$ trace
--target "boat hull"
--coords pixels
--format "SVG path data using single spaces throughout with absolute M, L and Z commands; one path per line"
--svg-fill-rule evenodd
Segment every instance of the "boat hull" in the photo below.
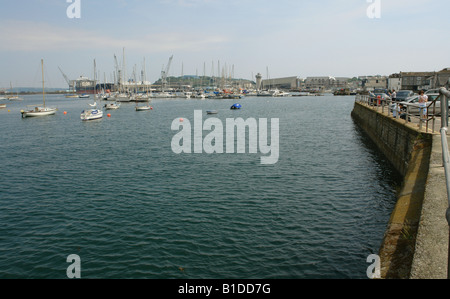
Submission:
M 96 109 L 90 109 L 92 110 L 83 111 L 80 117 L 82 121 L 88 121 L 100 119 L 103 117 L 103 111 Z
M 136 107 L 136 109 L 135 107 L 136 111 L 146 111 L 151 109 L 151 107 L 149 106 L 143 106 L 141 107 Z
M 105 104 L 105 109 L 108 110 L 114 110 L 119 109 L 120 105 L 112 104 L 107 104 L 106 106 Z
M 27 111 L 21 111 L 22 115 L 22 117 L 35 117 L 52 115 L 56 114 L 57 110 L 56 108 L 40 108 L 42 109 L 38 109 Z

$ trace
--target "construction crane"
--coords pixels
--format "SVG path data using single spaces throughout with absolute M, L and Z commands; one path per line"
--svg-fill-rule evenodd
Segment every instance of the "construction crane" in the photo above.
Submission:
M 69 79 L 61 69 L 59 66 L 58 68 L 62 74 L 69 87 L 70 90 L 71 87 L 70 81 Z
M 169 72 L 173 57 L 173 54 L 169 59 L 169 61 L 167 66 L 165 70 L 161 71 L 161 77 L 162 91 L 164 92 L 167 82 L 167 77 Z

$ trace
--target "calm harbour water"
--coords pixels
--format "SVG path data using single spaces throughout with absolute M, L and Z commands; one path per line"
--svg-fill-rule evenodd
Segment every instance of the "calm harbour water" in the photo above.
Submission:
M 100 121 L 81 122 L 80 113 L 92 100 L 47 96 L 47 105 L 60 108 L 56 116 L 21 119 L 19 110 L 41 102 L 41 96 L 27 96 L 23 102 L 6 102 L 9 107 L 0 111 L 1 134 L 0 141 L 0 278 L 66 278 L 67 258 L 71 253 L 81 256 L 81 278 L 212 278 L 216 279 L 327 278 L 366 278 L 367 256 L 378 252 L 389 217 L 396 200 L 395 193 L 402 179 L 351 119 L 354 97 L 336 97 L 246 98 L 239 100 L 152 100 L 153 111 L 135 112 L 133 104 L 126 104 Z M 203 110 L 205 120 L 207 110 L 218 110 L 216 117 L 225 122 L 225 118 L 280 118 L 280 154 L 278 164 L 260 165 L 260 154 L 173 154 L 171 141 L 176 132 L 171 130 L 171 122 L 179 116 L 193 121 L 194 110 Z M 229 109 L 236 101 L 244 107 L 236 112 Z

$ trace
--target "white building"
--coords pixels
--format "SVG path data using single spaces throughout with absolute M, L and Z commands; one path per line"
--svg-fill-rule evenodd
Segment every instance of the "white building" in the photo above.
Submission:
M 402 79 L 400 75 L 401 74 L 393 74 L 389 76 L 388 81 L 388 90 L 393 90 L 397 91 L 401 90 L 402 84 Z

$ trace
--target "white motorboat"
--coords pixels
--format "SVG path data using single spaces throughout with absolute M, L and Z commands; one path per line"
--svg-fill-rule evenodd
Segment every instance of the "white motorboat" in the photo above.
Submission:
M 103 111 L 99 109 L 89 109 L 82 111 L 82 112 L 80 117 L 82 121 L 87 121 L 101 119 L 103 116 Z
M 6 104 L 0 104 L 0 109 L 2 109 L 6 108 Z
M 284 91 L 281 91 L 277 89 L 273 91 L 272 96 L 275 97 L 287 97 L 291 96 L 291 94 Z
M 119 104 L 115 103 L 108 103 L 110 104 L 105 104 L 104 108 L 107 110 L 115 110 L 120 108 L 120 102 Z
M 35 107 L 34 109 L 30 110 L 21 110 L 22 118 L 29 117 L 33 117 L 44 116 L 53 115 L 57 112 L 57 108 L 50 108 L 45 106 L 45 94 L 44 77 L 43 64 L 43 60 L 41 60 L 42 69 L 43 87 L 43 107 Z
M 257 94 L 257 96 L 262 97 L 271 97 L 272 95 L 273 94 L 268 91 L 259 91 Z

